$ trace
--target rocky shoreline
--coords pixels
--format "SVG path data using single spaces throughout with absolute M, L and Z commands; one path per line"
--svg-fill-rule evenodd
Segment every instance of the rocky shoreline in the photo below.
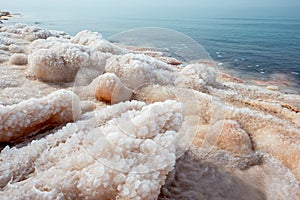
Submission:
M 261 87 L 248 84 L 239 79 L 218 71 L 211 63 L 191 63 L 179 68 L 180 61 L 149 50 L 121 46 L 109 42 L 101 34 L 85 30 L 72 37 L 62 31 L 47 30 L 39 27 L 17 24 L 0 28 L 0 139 L 1 146 L 0 161 L 0 199 L 7 199 L 214 199 L 241 199 L 245 200 L 262 199 L 294 200 L 300 198 L 300 95 L 282 93 L 278 88 Z
M 9 12 L 5 11 L 0 11 L 0 24 L 4 23 L 1 21 L 4 20 L 9 20 L 12 16 L 13 15 Z

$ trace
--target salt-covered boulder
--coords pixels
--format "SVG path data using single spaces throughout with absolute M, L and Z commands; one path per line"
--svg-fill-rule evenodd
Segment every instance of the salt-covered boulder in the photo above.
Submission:
M 16 42 L 8 37 L 4 36 L 1 36 L 0 39 L 0 45 L 9 45 L 17 43 Z
M 81 112 L 80 110 L 79 99 L 73 92 L 64 90 L 60 90 L 52 93 L 44 98 L 36 99 L 30 99 L 14 105 L 10 106 L 0 106 L 0 142 L 10 142 L 16 140 L 20 137 L 24 137 L 37 131 L 46 126 L 51 126 L 51 124 L 61 124 L 75 120 L 79 118 Z
M 108 60 L 105 69 L 105 71 L 113 73 L 117 75 L 124 84 L 129 88 L 134 90 L 146 85 L 153 84 L 168 85 L 168 84 L 172 85 L 174 82 L 176 74 L 176 70 L 167 64 L 157 60 L 151 57 L 141 54 L 128 54 L 124 55 L 113 57 Z
M 26 65 L 28 61 L 27 61 L 28 59 L 26 54 L 16 53 L 12 55 L 9 60 L 10 63 L 16 65 Z
M 133 93 L 130 89 L 123 85 L 119 78 L 114 74 L 112 73 L 106 73 L 102 75 L 101 75 L 97 78 L 91 83 L 90 88 L 94 94 L 97 100 L 109 102 L 113 104 L 118 103 L 124 101 L 130 100 Z
M 87 199 L 156 199 L 167 175 L 174 167 L 176 158 L 176 136 L 181 124 L 181 104 L 174 101 L 167 101 L 146 106 L 140 102 L 129 102 L 117 104 L 108 108 L 96 111 L 93 118 L 68 125 L 54 134 L 48 136 L 44 139 L 34 142 L 22 148 L 5 148 L 1 154 L 1 159 L 6 161 L 0 163 L 2 189 L 0 193 L 1 199 L 40 198 L 53 199 L 57 197 L 69 199 L 77 199 L 83 197 Z
M 0 63 L 3 63 L 9 60 L 10 57 L 7 55 L 0 55 Z M 0 50 L 0 52 L 1 52 L 1 51 Z
M 69 38 L 69 37 L 65 32 L 61 31 L 53 31 L 45 29 L 40 28 L 35 26 L 24 26 L 21 31 L 23 38 L 24 38 L 29 41 L 33 41 L 39 39 L 45 39 L 49 37 L 54 37 Z
M 47 49 L 56 48 L 61 45 L 63 45 L 69 43 L 69 40 L 62 38 L 48 37 L 50 38 L 44 39 L 38 39 L 30 43 L 30 45 L 28 47 L 29 53 L 32 53 L 39 50 L 43 49 Z
M 217 79 L 217 73 L 215 69 L 211 67 L 206 66 L 202 64 L 190 64 L 185 67 L 180 71 L 180 75 L 177 77 L 176 81 L 176 85 L 180 87 L 185 87 L 190 88 L 196 90 L 203 90 L 206 86 L 210 85 L 212 86 L 216 86 L 217 84 L 216 77 Z
M 9 51 L 12 53 L 23 53 L 23 48 L 20 46 L 15 44 L 11 44 L 9 47 Z
M 70 82 L 74 81 L 76 76 L 76 85 L 87 85 L 95 78 L 103 73 L 106 63 L 107 59 L 113 55 L 109 53 L 104 53 L 99 51 L 95 51 L 88 47 L 81 45 L 70 43 L 67 39 L 51 37 L 45 40 L 41 39 L 35 41 L 31 43 L 29 47 L 31 54 L 29 54 L 29 73 L 37 77 L 39 80 L 49 82 Z
M 115 54 L 119 55 L 122 54 L 128 53 L 128 50 L 122 48 L 117 46 L 103 38 L 103 37 L 100 33 L 96 32 L 92 32 L 87 30 L 85 30 L 78 33 L 72 38 L 71 37 L 71 42 L 73 43 L 87 46 L 97 51 L 98 51 Z
M 29 55 L 29 72 L 38 78 L 39 80 L 49 82 L 70 82 L 74 80 L 78 71 L 80 67 L 87 67 L 89 59 L 89 54 L 90 54 L 89 50 L 79 45 L 62 44 L 50 49 L 41 49 L 36 51 Z

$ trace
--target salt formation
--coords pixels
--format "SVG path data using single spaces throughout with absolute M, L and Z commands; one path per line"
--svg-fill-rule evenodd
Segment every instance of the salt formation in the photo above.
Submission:
M 225 150 L 231 153 L 231 154 L 246 155 L 253 153 L 254 148 L 252 144 L 252 142 L 249 136 L 240 126 L 236 121 L 228 120 L 220 120 L 211 126 L 208 131 L 205 138 L 205 146 L 213 146 L 213 147 Z
M 0 55 L 0 63 L 3 63 L 9 60 L 9 56 L 5 55 Z
M 151 57 L 140 54 L 127 54 L 124 55 L 113 57 L 107 61 L 107 64 L 105 68 L 105 71 L 116 74 L 125 85 L 129 88 L 134 90 L 146 85 L 153 84 L 160 84 L 164 85 L 169 84 L 174 84 L 175 79 L 176 75 L 176 70 L 167 64 L 157 60 Z
M 83 85 L 88 84 L 91 80 L 95 78 L 99 75 L 103 73 L 106 62 L 106 60 L 112 56 L 112 54 L 103 52 L 96 50 L 90 48 L 83 45 L 76 44 L 70 43 L 70 41 L 64 38 L 60 39 L 51 37 L 45 40 L 40 39 L 33 42 L 29 46 L 31 53 L 29 56 L 29 62 L 30 64 L 29 71 L 40 80 L 48 82 L 70 82 L 75 80 L 76 75 L 79 76 L 76 84 Z M 81 74 L 84 77 L 80 77 Z
M 19 54 L 14 54 L 10 57 L 9 61 L 11 64 L 20 65 L 26 65 L 27 63 L 27 55 L 23 54 L 21 54 L 17 53 Z
M 5 36 L 2 36 L 1 34 L 0 40 L 0 44 L 4 45 L 8 45 L 15 44 L 15 42 L 11 39 Z
M 96 32 L 92 32 L 87 30 L 79 32 L 75 37 L 71 38 L 71 42 L 77 44 L 83 45 L 88 47 L 96 51 L 105 52 L 107 53 L 118 54 L 116 55 L 128 53 L 128 50 L 119 47 L 111 43 L 102 37 L 102 35 Z
M 211 85 L 216 87 L 217 83 L 216 79 L 217 77 L 217 73 L 215 69 L 211 67 L 206 66 L 202 64 L 190 64 L 183 68 L 180 72 L 180 77 L 179 75 L 176 81 L 176 85 L 180 87 L 184 87 L 191 88 L 195 90 L 202 90 L 207 86 Z
M 8 162 L 0 162 L 1 176 L 1 185 L 3 189 L 0 193 L 1 199 L 37 198 L 48 199 L 62 198 L 67 199 L 77 199 L 82 197 L 90 199 L 156 199 L 167 175 L 174 167 L 176 156 L 176 133 L 180 127 L 181 122 L 178 118 L 181 114 L 180 104 L 173 101 L 167 101 L 146 106 L 141 102 L 122 103 L 104 110 L 97 111 L 94 118 L 68 125 L 54 134 L 20 149 L 14 148 L 5 148 L 1 154 L 1 159 Z M 122 123 L 135 124 L 135 130 L 123 129 Z M 105 122 L 104 126 L 98 127 L 101 122 Z M 37 150 L 32 152 L 32 148 Z M 26 160 L 31 162 L 22 162 Z
M 75 45 L 66 44 L 62 43 L 62 44 L 58 45 L 53 48 L 49 49 L 41 49 L 36 51 L 29 55 L 29 62 L 30 64 L 29 68 L 30 72 L 34 75 L 40 80 L 48 82 L 69 82 L 74 80 L 78 71 L 80 67 L 84 67 L 88 64 L 89 58 L 89 51 L 81 46 Z
M 230 151 L 234 153 L 241 151 L 251 152 L 252 148 L 246 133 L 250 136 L 253 146 L 255 150 L 262 150 L 270 154 L 278 159 L 291 169 L 294 174 L 300 179 L 300 175 L 298 168 L 300 159 L 299 154 L 295 153 L 300 151 L 299 146 L 300 139 L 299 128 L 293 127 L 290 123 L 275 116 L 246 108 L 240 108 L 226 105 L 217 98 L 211 98 L 207 95 L 196 91 L 194 91 L 198 106 L 197 110 L 201 110 L 198 122 L 200 126 L 197 134 L 193 142 L 196 146 L 217 145 L 218 143 L 218 148 L 222 148 Z M 228 148 L 226 144 L 228 141 L 227 137 L 223 137 L 220 129 L 218 133 L 212 133 L 219 130 L 209 130 L 210 127 L 218 126 L 214 124 L 221 120 L 232 120 L 237 122 L 237 126 L 243 127 L 239 132 L 244 135 L 244 139 L 240 138 L 239 146 L 243 140 L 246 148 L 242 151 L 241 146 Z M 175 90 L 168 86 L 151 86 L 140 89 L 135 96 L 136 99 L 151 102 L 159 101 L 162 99 L 172 99 L 176 100 L 178 95 L 176 94 Z M 211 142 L 206 140 L 210 134 L 218 137 L 213 137 L 216 141 Z M 238 136 L 228 136 L 232 145 L 231 139 Z M 284 153 L 286 149 L 290 149 L 288 154 Z M 269 144 L 271 137 L 273 141 L 271 146 Z M 179 90 L 178 93 L 182 93 L 184 92 Z M 275 132 L 278 135 L 274 135 Z
M 299 198 L 300 132 L 300 95 L 284 94 L 279 87 L 274 91 L 262 87 L 247 85 L 245 81 L 223 74 L 218 74 L 211 64 L 204 63 L 190 64 L 182 68 L 177 65 L 178 61 L 162 58 L 162 53 L 139 49 L 120 47 L 105 40 L 100 34 L 87 31 L 80 32 L 74 38 L 62 33 L 19 24 L 0 28 L 0 105 L 0 141 L 9 143 L 11 147 L 1 144 L 0 163 L 0 199 L 157 199 L 160 192 L 159 199 L 181 199 L 185 198 L 204 199 L 266 199 L 293 200 Z M 22 52 L 25 56 L 29 56 L 29 64 L 20 66 L 12 65 L 15 52 Z M 115 104 L 110 107 L 107 103 Z M 73 90 L 76 94 L 67 90 Z
M 51 31 L 37 27 L 33 26 L 27 26 L 22 29 L 22 36 L 26 39 L 30 41 L 33 41 L 37 39 L 45 39 L 49 37 L 69 37 L 66 33 L 59 31 Z
M 61 90 L 53 93 L 46 97 L 39 99 L 31 99 L 20 103 L 16 105 L 8 106 L 0 106 L 0 142 L 10 142 L 19 138 L 35 132 L 35 131 L 39 130 L 45 126 L 48 126 L 52 124 L 61 124 L 75 120 L 79 119 L 80 113 L 79 100 L 77 96 L 73 93 L 65 90 Z
M 23 53 L 23 49 L 18 45 L 12 44 L 9 46 L 9 51 L 12 53 Z
M 131 90 L 124 86 L 120 80 L 115 74 L 111 73 L 107 73 L 105 74 L 100 76 L 94 80 L 91 84 L 91 88 L 90 88 L 95 94 L 96 99 L 112 103 L 113 104 L 125 101 L 130 100 L 133 93 Z

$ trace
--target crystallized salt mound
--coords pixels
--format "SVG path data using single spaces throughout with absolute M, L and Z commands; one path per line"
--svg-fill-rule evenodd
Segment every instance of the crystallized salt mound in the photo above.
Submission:
M 106 73 L 102 75 L 101 75 L 92 82 L 90 87 L 94 93 L 97 100 L 109 102 L 113 104 L 118 103 L 124 101 L 130 100 L 133 93 L 132 90 L 131 90 L 124 86 L 120 80 L 115 74 L 111 73 Z
M 0 63 L 3 63 L 9 60 L 9 56 L 7 55 L 0 55 Z
M 4 45 L 8 45 L 15 44 L 15 40 L 14 42 L 13 40 L 9 38 L 4 36 L 0 36 L 0 44 Z
M 25 26 L 27 27 L 23 27 L 21 32 L 23 37 L 27 40 L 29 41 L 33 41 L 39 39 L 45 39 L 49 37 L 56 37 L 69 38 L 69 37 L 65 32 L 59 31 L 54 31 L 48 30 L 33 26 Z
M 107 61 L 107 64 L 104 71 L 110 72 L 115 74 L 119 77 L 123 84 L 129 88 L 134 90 L 143 86 L 151 84 L 158 84 L 162 85 L 173 84 L 175 79 L 176 74 L 176 70 L 167 64 L 145 55 L 139 54 L 128 54 L 124 55 L 113 57 Z
M 92 49 L 92 51 L 89 58 L 89 63 L 88 67 L 81 67 L 77 73 L 75 81 L 76 86 L 86 86 L 90 84 L 96 77 L 100 75 L 104 72 L 106 63 L 108 59 L 113 55 L 109 53 L 105 53 L 98 51 L 93 51 Z
M 90 54 L 89 50 L 79 45 L 61 44 L 54 48 L 48 49 L 44 49 L 38 50 L 29 55 L 29 65 L 30 63 L 29 69 L 32 74 L 42 81 L 51 82 L 69 82 L 74 80 L 77 73 L 80 67 L 86 67 L 88 63 L 89 59 L 89 54 Z
M 39 80 L 49 82 L 70 82 L 74 80 L 77 72 L 81 66 L 85 66 L 88 60 L 88 54 L 84 52 L 79 48 L 75 47 L 71 48 L 66 45 L 64 49 L 50 50 L 45 50 L 43 49 L 35 52 L 29 55 L 28 60 L 30 65 L 29 66 L 30 73 L 38 78 Z M 61 54 L 57 51 L 61 51 L 64 50 L 64 54 Z
M 44 98 L 38 99 L 31 99 L 27 100 L 15 105 L 9 106 L 0 106 L 0 142 L 10 142 L 19 138 L 35 132 L 52 124 L 61 124 L 78 119 L 80 115 L 80 109 L 79 100 L 77 96 L 72 92 L 64 90 L 60 90 L 52 93 Z
M 11 64 L 18 65 L 26 65 L 27 63 L 27 55 L 23 54 L 15 53 L 17 54 L 13 54 L 10 58 L 9 61 Z
M 39 166 L 42 167 L 42 165 L 47 166 L 48 169 L 56 162 L 59 157 L 55 157 L 55 162 L 48 161 L 41 156 L 41 158 L 38 157 L 43 153 L 47 156 L 46 149 L 56 148 L 64 143 L 67 139 L 72 137 L 73 133 L 77 131 L 79 126 L 80 128 L 87 127 L 88 131 L 89 130 L 97 126 L 103 125 L 107 122 L 114 118 L 119 116 L 123 113 L 127 112 L 131 110 L 140 110 L 145 104 L 142 102 L 138 102 L 135 101 L 131 102 L 121 103 L 101 110 L 101 112 L 97 111 L 96 119 L 94 113 L 86 118 L 87 120 L 83 122 L 78 122 L 75 124 L 69 124 L 55 134 L 51 134 L 46 137 L 41 139 L 37 141 L 34 141 L 27 145 L 22 148 L 9 148 L 8 146 L 4 148 L 0 155 L 1 159 L 6 162 L 0 162 L 0 166 L 2 173 L 0 173 L 0 187 L 2 188 L 6 186 L 11 181 L 18 182 L 27 178 L 34 170 L 35 166 Z M 61 154 L 61 156 L 67 157 L 68 152 L 73 150 L 71 146 L 69 149 L 67 145 L 65 149 L 66 154 Z M 21 169 L 27 169 L 25 170 L 19 170 Z M 40 160 L 38 162 L 35 160 Z
M 1 179 L 2 190 L 0 194 L 1 199 L 53 199 L 57 198 L 72 199 L 78 199 L 83 197 L 87 199 L 156 199 L 167 175 L 174 168 L 176 157 L 175 145 L 177 132 L 182 122 L 177 118 L 181 116 L 181 105 L 174 100 L 145 106 L 145 103 L 133 102 L 120 103 L 106 109 L 96 111 L 95 116 L 87 120 L 68 125 L 52 135 L 21 148 L 5 148 L 1 153 L 1 159 L 6 161 L 0 163 Z
M 15 44 L 11 44 L 9 47 L 9 51 L 12 53 L 23 53 L 23 48 L 20 46 Z
M 87 46 L 97 51 L 98 51 L 115 54 L 119 55 L 120 54 L 124 54 L 128 53 L 128 50 L 124 49 L 113 44 L 103 38 L 101 34 L 97 32 L 93 32 L 86 30 L 85 30 L 78 33 L 72 39 L 71 37 L 71 42 L 73 43 Z
M 29 62 L 30 66 L 29 69 L 30 73 L 37 77 L 39 80 L 49 82 L 69 82 L 73 81 L 78 73 L 78 70 L 80 70 L 76 84 L 81 85 L 86 85 L 90 83 L 96 77 L 104 72 L 105 65 L 107 59 L 111 57 L 112 54 L 95 51 L 85 46 L 70 43 L 68 40 L 59 38 L 49 38 L 45 40 L 37 40 L 31 43 L 29 47 L 30 51 L 32 52 L 29 56 Z
M 215 69 L 211 67 L 206 66 L 202 64 L 190 64 L 183 68 L 180 72 L 180 74 L 176 80 L 176 85 L 180 87 L 184 87 L 191 88 L 195 90 L 203 90 L 206 86 L 210 85 L 215 86 L 217 85 L 216 76 L 217 78 L 217 73 Z
M 63 45 L 63 43 L 69 43 L 69 41 L 68 39 L 60 38 L 50 37 L 46 39 L 38 39 L 30 43 L 30 45 L 28 47 L 30 53 L 43 49 L 48 49 L 55 48 L 61 45 Z

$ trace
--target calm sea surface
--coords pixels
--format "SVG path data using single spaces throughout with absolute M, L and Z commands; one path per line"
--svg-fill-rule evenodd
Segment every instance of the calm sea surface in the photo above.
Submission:
M 62 30 L 71 35 L 75 35 L 79 31 L 86 29 L 99 32 L 103 35 L 108 38 L 115 34 L 132 29 L 142 27 L 161 27 L 175 30 L 185 34 L 201 44 L 215 61 L 219 62 L 221 66 L 234 71 L 240 75 L 248 78 L 265 80 L 280 79 L 284 79 L 295 84 L 295 88 L 300 88 L 300 19 L 276 18 L 196 18 L 172 19 L 155 17 L 149 18 L 145 17 L 141 18 L 129 17 L 103 17 L 94 12 L 89 15 L 85 14 L 81 15 L 80 14 L 69 17 L 66 13 L 56 14 L 50 17 L 44 16 L 42 12 L 26 12 L 13 19 L 10 23 L 17 22 L 23 22 L 29 24 L 35 24 L 50 29 Z

